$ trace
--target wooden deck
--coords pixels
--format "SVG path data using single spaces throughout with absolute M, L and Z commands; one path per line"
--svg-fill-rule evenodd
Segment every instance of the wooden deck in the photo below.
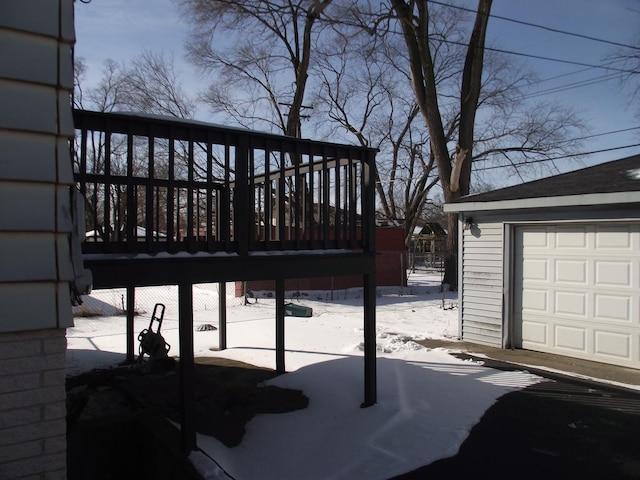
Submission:
M 193 341 L 192 284 L 244 280 L 276 280 L 276 369 L 284 372 L 284 283 L 285 279 L 323 276 L 362 275 L 364 288 L 365 396 L 363 407 L 376 402 L 375 359 L 375 226 L 374 149 L 312 141 L 177 119 L 134 114 L 104 113 L 75 110 L 74 176 L 77 185 L 86 200 L 88 234 L 83 246 L 84 266 L 92 271 L 95 288 L 127 287 L 128 295 L 129 357 L 133 356 L 133 311 L 135 287 L 154 285 L 179 285 L 181 374 L 184 379 L 182 432 L 186 451 L 195 447 L 195 433 L 191 416 Z M 226 330 L 221 310 L 221 348 L 226 347 Z
M 135 286 L 171 283 L 286 278 L 366 273 L 366 266 L 374 252 L 374 195 L 373 174 L 374 150 L 291 138 L 180 120 L 136 115 L 110 114 L 75 110 L 74 118 L 78 133 L 75 161 L 75 179 L 87 202 L 87 229 L 89 233 L 83 249 L 86 266 L 94 272 L 95 288 Z M 318 261 L 316 252 L 322 252 L 323 261 Z

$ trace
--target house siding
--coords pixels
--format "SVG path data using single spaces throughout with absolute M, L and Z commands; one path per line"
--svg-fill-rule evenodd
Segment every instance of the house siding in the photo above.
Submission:
M 73 84 L 72 49 L 74 39 L 73 16 L 73 0 L 4 0 L 0 7 L 0 43 L 11 46 L 0 51 L 0 153 L 0 327 L 0 478 L 66 479 L 65 328 L 72 325 L 69 283 L 72 277 L 68 239 L 71 226 L 68 189 L 73 183 L 69 142 L 74 133 L 70 101 Z
M 462 238 L 463 259 L 462 272 L 462 293 L 464 300 L 461 311 L 461 338 L 466 341 L 500 347 L 502 343 L 502 326 L 503 244 L 503 223 L 492 221 L 476 221 L 471 228 L 463 231 Z
M 0 204 L 0 262 L 4 267 L 0 273 L 0 332 L 62 328 L 73 325 L 68 284 L 72 277 L 68 240 L 71 224 L 69 201 L 69 188 L 73 183 L 69 143 L 75 132 L 71 112 L 71 96 L 73 84 L 72 49 L 74 41 L 72 0 L 8 0 L 3 2 L 0 23 L 0 39 L 8 39 L 13 47 L 0 53 L 0 103 L 4 106 L 0 111 Z M 36 308 L 37 304 L 48 308 Z

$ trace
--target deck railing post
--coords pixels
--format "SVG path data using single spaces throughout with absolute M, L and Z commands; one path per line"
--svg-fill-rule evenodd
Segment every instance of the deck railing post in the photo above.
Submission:
M 233 224 L 234 235 L 237 245 L 237 253 L 242 256 L 247 256 L 249 248 L 249 222 L 254 221 L 253 216 L 253 212 L 249 208 L 248 175 L 249 143 L 248 138 L 240 137 L 236 146 L 235 161 L 235 172 L 236 176 L 235 187 L 235 191 L 233 197 L 234 206 L 233 211 L 234 213 Z
M 363 162 L 362 171 L 363 178 L 362 191 L 363 204 L 362 205 L 362 224 L 364 251 L 374 253 L 376 249 L 375 243 L 376 235 L 375 212 L 375 198 L 376 194 L 375 189 L 375 151 L 369 151 L 366 155 L 365 161 Z
M 134 346 L 134 329 L 135 307 L 135 288 L 131 286 L 126 288 L 126 306 L 127 310 L 126 315 L 126 363 L 132 363 L 135 361 Z
M 276 322 L 275 331 L 276 369 L 277 373 L 285 373 L 285 292 L 285 280 L 282 278 L 278 278 L 275 283 L 276 297 Z
M 376 250 L 375 201 L 375 152 L 369 151 L 363 165 L 363 206 L 362 224 L 364 251 L 371 254 L 370 263 L 371 271 L 363 276 L 364 294 L 364 354 L 365 358 L 364 375 L 365 386 L 363 407 L 371 406 L 377 402 L 377 377 L 376 354 L 376 264 L 375 254 Z
M 377 399 L 377 377 L 376 354 L 376 285 L 375 272 L 363 275 L 364 293 L 364 378 L 364 400 L 361 407 L 368 407 L 376 403 Z
M 225 350 L 227 347 L 227 338 L 226 305 L 226 282 L 219 282 L 218 286 L 219 312 L 219 350 Z
M 193 330 L 193 289 L 190 283 L 178 285 L 179 305 L 179 348 L 180 410 L 181 436 L 183 452 L 187 453 L 196 449 L 195 403 L 195 376 Z

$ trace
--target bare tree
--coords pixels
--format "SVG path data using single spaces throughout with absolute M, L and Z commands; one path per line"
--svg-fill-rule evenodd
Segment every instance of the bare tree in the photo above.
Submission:
M 623 86 L 628 89 L 631 106 L 636 109 L 636 118 L 640 123 L 640 103 L 637 101 L 640 96 L 640 30 L 627 47 L 619 47 L 605 59 L 615 65 L 620 70 L 624 70 L 620 74 L 620 80 Z M 630 10 L 635 14 L 640 16 L 640 11 L 636 10 Z
M 492 0 L 479 0 L 475 22 L 467 30 L 468 14 L 458 9 L 431 6 L 427 0 L 391 0 L 370 2 L 322 1 L 175 0 L 181 4 L 183 14 L 196 27 L 186 46 L 193 61 L 205 70 L 218 75 L 203 97 L 211 106 L 245 127 L 265 125 L 291 135 L 300 135 L 305 96 L 313 101 L 313 126 L 320 135 L 343 138 L 379 149 L 377 190 L 381 209 L 387 218 L 404 218 L 408 232 L 420 216 L 434 181 L 434 166 L 446 201 L 452 201 L 471 191 L 472 182 L 482 180 L 483 171 L 509 165 L 521 173 L 523 164 L 538 165 L 540 158 L 576 151 L 577 143 L 568 143 L 572 129 L 582 127 L 575 113 L 557 105 L 541 104 L 525 109 L 522 99 L 532 75 L 512 61 L 483 48 Z M 457 221 L 449 217 L 449 249 L 454 253 L 457 241 Z M 413 120 L 422 116 L 424 127 Z M 406 97 L 408 84 L 412 97 Z
M 359 35 L 361 30 L 336 22 L 334 41 L 325 43 L 316 53 L 318 60 L 312 73 L 320 80 L 320 88 L 314 102 L 318 128 L 331 138 L 355 138 L 360 145 L 377 148 L 376 185 L 381 216 L 388 221 L 401 223 L 405 229 L 405 239 L 407 243 L 413 230 L 420 220 L 430 190 L 437 182 L 437 175 L 433 175 L 435 166 L 428 150 L 428 139 L 417 119 L 419 112 L 412 94 L 406 88 L 406 71 L 393 66 L 395 52 L 390 47 L 391 41 L 380 37 Z
M 264 122 L 288 135 L 300 138 L 305 96 L 314 46 L 322 26 L 318 22 L 333 0 L 296 1 L 274 0 L 178 0 L 183 14 L 194 27 L 187 44 L 187 51 L 193 62 L 204 70 L 217 75 L 202 97 L 215 112 L 223 112 L 240 124 L 251 128 Z
M 459 131 L 455 154 L 452 162 L 449 151 L 443 118 L 440 109 L 433 55 L 430 40 L 429 6 L 427 1 L 417 1 L 389 0 L 400 24 L 407 47 L 412 84 L 417 103 L 429 132 L 431 147 L 438 169 L 440 182 L 446 202 L 450 202 L 469 192 L 473 151 L 475 121 L 481 87 L 485 36 L 492 0 L 480 0 L 476 19 L 469 43 L 462 73 L 460 93 Z M 457 243 L 457 220 L 452 214 L 448 220 L 448 247 L 451 252 L 455 252 Z
M 74 108 L 82 109 L 83 104 L 84 93 L 83 89 L 86 77 L 87 67 L 84 59 L 80 57 L 74 59 L 74 86 L 72 98 L 72 104 Z
M 404 47 L 395 46 L 394 64 L 397 69 L 404 69 L 428 133 L 430 154 L 434 158 L 445 203 L 452 202 L 471 191 L 474 163 L 487 167 L 497 165 L 518 166 L 534 155 L 551 157 L 561 152 L 575 151 L 577 143 L 568 144 L 569 132 L 582 127 L 580 119 L 568 109 L 556 105 L 542 104 L 534 108 L 523 108 L 522 91 L 532 79 L 529 73 L 497 54 L 486 54 L 485 40 L 492 0 L 479 0 L 473 25 L 466 39 L 465 32 L 466 19 L 445 6 L 434 8 L 425 0 L 389 0 L 389 4 L 381 3 L 373 10 L 359 12 L 360 23 L 367 32 L 389 38 L 402 37 Z M 457 217 L 448 215 L 448 250 L 453 254 L 457 249 Z
M 173 58 L 144 50 L 128 64 L 120 64 L 110 59 L 105 62 L 101 79 L 94 88 L 84 88 L 82 84 L 86 75 L 86 66 L 82 59 L 76 59 L 75 68 L 74 108 L 106 112 L 119 111 L 129 111 L 184 118 L 192 118 L 195 110 L 194 103 L 182 89 L 180 79 L 173 66 Z M 113 239 L 122 240 L 126 230 L 126 186 L 111 185 L 107 191 L 95 185 L 88 187 L 86 194 L 89 230 L 98 230 L 98 236 L 108 235 Z M 149 141 L 154 141 L 154 175 L 158 178 L 168 178 L 169 141 L 161 139 L 146 139 L 136 136 L 131 143 L 134 175 L 145 175 L 148 163 Z M 102 132 L 88 132 L 85 139 L 87 156 L 86 160 L 89 173 L 104 174 L 107 144 L 105 136 Z M 125 135 L 109 134 L 109 167 L 112 175 L 127 175 L 128 143 Z M 189 159 L 188 146 L 180 142 L 174 142 L 174 176 L 185 175 Z M 205 150 L 195 152 L 196 175 L 204 168 L 198 169 L 198 160 L 206 166 Z M 109 198 L 111 218 L 104 218 L 103 205 Z M 159 196 L 161 204 L 166 204 L 166 194 Z M 144 214 L 144 205 L 139 204 L 139 217 Z M 78 154 L 81 148 L 76 148 L 76 169 L 79 165 Z
M 175 70 L 173 56 L 166 57 L 162 54 L 152 52 L 144 49 L 131 63 L 123 67 L 120 81 L 122 92 L 122 102 L 128 107 L 135 111 L 184 118 L 193 118 L 195 110 L 195 102 L 183 90 L 180 76 Z
M 314 103 L 324 125 L 335 125 L 324 130 L 332 135 L 346 132 L 360 144 L 378 148 L 377 189 L 381 209 L 387 219 L 403 219 L 408 237 L 424 211 L 430 208 L 427 197 L 438 180 L 445 201 L 449 202 L 473 191 L 473 182 L 492 181 L 490 174 L 493 168 L 513 168 L 517 175 L 543 164 L 539 160 L 578 151 L 579 143 L 568 140 L 584 127 L 575 112 L 559 105 L 542 102 L 534 105 L 524 101 L 527 88 L 536 77 L 506 56 L 485 51 L 484 44 L 492 0 L 479 0 L 475 21 L 467 34 L 468 14 L 461 10 L 446 7 L 432 8 L 427 0 L 390 0 L 386 2 L 357 2 L 331 23 L 333 43 L 325 42 L 317 54 L 315 76 L 322 80 L 322 88 Z M 451 214 L 448 219 L 448 252 L 457 252 L 457 218 Z M 413 120 L 420 116 L 424 119 L 423 129 Z M 406 95 L 408 84 L 412 96 Z
M 452 174 L 458 185 L 457 196 L 470 192 L 472 179 L 471 162 L 478 162 L 479 168 L 473 178 L 480 182 L 484 170 L 513 165 L 517 174 L 525 170 L 521 165 L 532 159 L 532 167 L 541 165 L 540 158 L 575 151 L 576 144 L 567 142 L 570 130 L 581 126 L 576 114 L 558 105 L 540 104 L 531 109 L 524 107 L 523 92 L 535 77 L 512 60 L 490 52 L 484 58 L 479 90 L 470 88 L 471 78 L 462 74 L 474 60 L 469 57 L 464 36 L 465 14 L 459 9 L 443 8 L 428 12 L 426 21 L 428 35 L 416 35 L 415 41 L 424 41 L 422 55 L 431 54 L 431 68 L 425 72 L 411 70 L 412 60 L 404 34 L 391 28 L 398 15 L 391 7 L 376 3 L 377 10 L 361 8 L 343 16 L 348 20 L 333 25 L 336 35 L 333 43 L 323 45 L 314 73 L 322 82 L 322 89 L 314 102 L 324 124 L 334 124 L 334 128 L 326 129 L 331 135 L 347 132 L 355 137 L 360 144 L 379 148 L 377 189 L 381 211 L 387 219 L 403 219 L 408 236 L 420 219 L 429 194 L 439 175 L 434 176 L 437 159 L 431 130 L 414 121 L 428 108 L 432 124 L 441 123 L 439 143 L 445 152 L 444 168 L 447 184 L 451 184 Z M 413 89 L 406 89 L 415 78 L 422 78 L 421 86 L 431 79 L 435 101 L 426 101 L 426 96 L 418 97 Z M 468 159 L 458 161 L 455 173 L 454 145 L 459 144 L 461 136 L 472 143 Z M 463 89 L 476 107 L 461 103 Z M 418 98 L 422 98 L 423 108 L 419 107 Z M 477 111 L 481 117 L 478 123 L 475 118 Z

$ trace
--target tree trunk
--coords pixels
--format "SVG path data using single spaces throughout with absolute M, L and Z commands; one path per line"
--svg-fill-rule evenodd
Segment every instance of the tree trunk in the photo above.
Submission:
M 460 103 L 460 114 L 459 137 L 450 180 L 450 187 L 452 192 L 460 192 L 460 195 L 467 195 L 469 191 L 472 166 L 475 118 L 481 89 L 484 58 L 484 51 L 486 32 L 492 0 L 480 0 L 479 3 L 475 22 L 466 56 L 462 79 Z
M 460 130 L 458 146 L 453 164 L 450 158 L 440 110 L 439 110 L 434 67 L 429 42 L 429 20 L 428 1 L 407 4 L 404 0 L 390 0 L 401 24 L 408 51 L 412 85 L 417 102 L 430 135 L 431 149 L 435 158 L 445 202 L 451 202 L 469 193 L 472 151 L 475 117 L 481 86 L 484 46 L 486 31 L 492 0 L 479 0 L 476 18 L 468 48 L 463 73 L 461 95 Z M 447 214 L 448 233 L 447 242 L 448 255 L 457 255 L 458 241 L 458 229 L 457 214 Z M 415 5 L 418 11 L 416 16 L 412 10 Z
M 287 121 L 285 134 L 298 138 L 301 138 L 301 114 L 308 76 L 308 72 L 311 54 L 311 48 L 312 38 L 311 33 L 313 25 L 332 0 L 325 0 L 321 2 L 318 2 L 308 10 L 305 21 L 302 39 L 302 50 L 301 55 L 292 56 L 292 60 L 294 64 L 295 76 L 295 87 L 294 96 L 289 111 Z

